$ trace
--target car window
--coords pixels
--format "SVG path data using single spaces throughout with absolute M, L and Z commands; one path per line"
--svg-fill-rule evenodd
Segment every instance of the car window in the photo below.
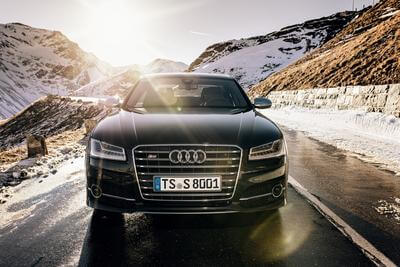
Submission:
M 219 108 L 232 109 L 249 107 L 249 103 L 241 91 L 239 87 L 233 80 L 225 79 L 199 78 L 195 79 L 189 78 L 175 78 L 163 78 L 145 79 L 141 80 L 133 90 L 126 102 L 126 108 L 131 109 L 139 109 L 149 111 L 153 109 L 168 109 L 170 110 L 190 108 L 212 109 Z

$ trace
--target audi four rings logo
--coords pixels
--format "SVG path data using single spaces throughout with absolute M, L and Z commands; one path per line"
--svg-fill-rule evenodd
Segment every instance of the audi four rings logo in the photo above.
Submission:
M 193 163 L 202 164 L 206 159 L 206 153 L 202 150 L 174 150 L 169 153 L 169 158 L 171 162 L 175 164 L 180 163 L 184 164 L 187 163 Z

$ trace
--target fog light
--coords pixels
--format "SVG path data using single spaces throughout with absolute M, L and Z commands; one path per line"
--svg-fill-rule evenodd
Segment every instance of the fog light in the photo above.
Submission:
M 283 192 L 283 186 L 282 184 L 279 184 L 275 185 L 272 189 L 272 193 L 273 197 L 277 198 L 281 196 Z
M 94 184 L 93 184 L 90 189 L 91 193 L 94 198 L 100 198 L 102 195 L 102 191 L 100 187 Z

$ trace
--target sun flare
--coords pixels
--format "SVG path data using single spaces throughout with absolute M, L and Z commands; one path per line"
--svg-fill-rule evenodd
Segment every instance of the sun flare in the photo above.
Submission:
M 110 41 L 121 41 L 125 40 L 131 36 L 135 36 L 135 39 L 142 40 L 146 37 L 145 32 L 146 34 L 144 19 L 139 13 L 137 9 L 135 13 L 129 9 L 121 2 L 117 4 L 115 3 L 108 2 L 95 8 L 93 13 L 91 15 L 91 21 L 93 21 L 95 25 L 95 31 L 97 34 L 97 36 L 103 36 L 107 35 L 110 37 Z M 117 37 L 119 38 L 112 38 Z
M 181 17 L 191 11 L 199 8 L 205 4 L 199 1 L 184 1 L 178 4 L 168 4 L 167 1 L 161 3 L 157 3 L 152 1 L 128 0 L 77 0 L 84 11 L 83 14 L 77 14 L 76 19 L 79 19 L 79 27 L 72 32 L 68 33 L 71 39 L 80 40 L 83 49 L 87 51 L 101 56 L 104 61 L 111 62 L 116 66 L 134 64 L 147 64 L 157 58 L 166 58 L 170 57 L 164 51 L 175 47 L 175 43 L 179 40 L 181 44 L 187 42 L 179 39 L 173 31 L 171 34 L 171 22 L 174 26 L 174 19 Z M 184 33 L 190 34 L 184 23 L 180 23 L 176 26 Z M 173 53 L 180 53 L 175 48 Z
M 91 4 L 87 6 L 88 10 L 87 23 L 84 32 L 90 36 L 90 41 L 93 47 L 97 47 L 102 50 L 111 57 L 128 57 L 136 59 L 134 62 L 140 61 L 144 52 L 148 53 L 153 50 L 148 43 L 149 21 L 140 9 L 140 5 L 133 6 L 128 4 L 124 1 L 113 2 L 100 2 L 95 5 Z

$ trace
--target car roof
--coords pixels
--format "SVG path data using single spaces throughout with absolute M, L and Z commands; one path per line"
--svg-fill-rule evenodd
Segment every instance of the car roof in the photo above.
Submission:
M 147 79 L 156 78 L 207 78 L 226 79 L 234 79 L 230 76 L 225 74 L 217 74 L 203 73 L 183 72 L 178 72 L 176 73 L 163 73 L 147 74 L 140 77 L 142 78 Z

